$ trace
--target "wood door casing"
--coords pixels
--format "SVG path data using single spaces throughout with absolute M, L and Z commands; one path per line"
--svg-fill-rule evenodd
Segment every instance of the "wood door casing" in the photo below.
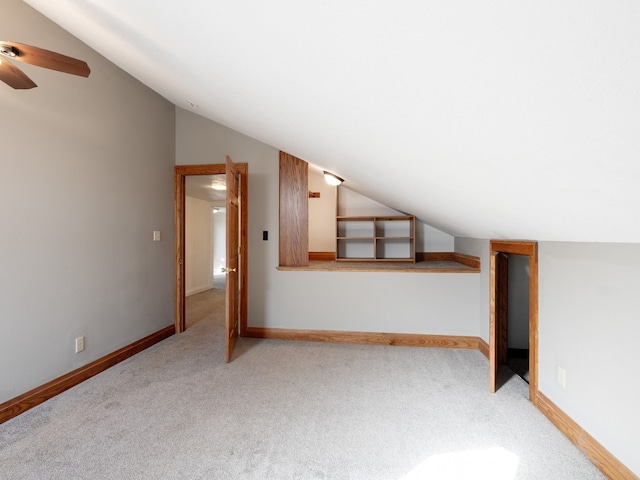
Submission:
M 490 360 L 490 391 L 495 392 L 497 388 L 497 371 L 502 358 L 506 363 L 507 339 L 507 320 L 506 310 L 508 254 L 515 254 L 527 256 L 529 260 L 529 398 L 536 405 L 538 396 L 538 271 L 537 242 L 525 241 L 490 241 L 490 326 L 489 330 Z
M 497 331 L 496 342 L 496 353 L 498 365 L 504 365 L 507 363 L 508 351 L 508 283 L 509 279 L 508 274 L 508 255 L 502 252 L 496 253 L 496 274 L 497 278 L 496 293 L 496 327 Z
M 496 324 L 495 320 L 496 316 L 496 288 L 495 284 L 496 276 L 496 266 L 497 262 L 495 253 L 491 252 L 490 259 L 490 318 L 489 341 L 489 372 L 490 376 L 489 381 L 489 389 L 492 394 L 497 390 L 497 382 L 498 368 L 496 334 Z
M 176 166 L 174 179 L 175 189 L 175 212 L 174 223 L 175 247 L 174 251 L 175 271 L 175 287 L 174 291 L 175 307 L 175 325 L 176 333 L 184 332 L 185 328 L 184 306 L 185 282 L 184 284 L 185 224 L 185 177 L 191 175 L 217 175 L 226 173 L 226 164 L 209 164 L 205 165 L 184 165 Z M 248 317 L 248 180 L 248 163 L 235 163 L 240 175 L 240 266 L 239 331 L 240 337 L 246 332 Z

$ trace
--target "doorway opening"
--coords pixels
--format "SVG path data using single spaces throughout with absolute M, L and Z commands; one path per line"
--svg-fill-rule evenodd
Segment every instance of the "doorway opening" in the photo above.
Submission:
M 508 270 L 507 275 L 507 353 L 506 364 L 513 372 L 529 383 L 529 278 L 529 260 L 527 256 L 510 253 L 507 257 Z
M 226 164 L 213 164 L 209 165 L 188 165 L 175 167 L 175 321 L 176 333 L 184 332 L 187 327 L 186 318 L 187 266 L 186 249 L 187 245 L 186 228 L 187 220 L 186 216 L 187 210 L 186 199 L 187 179 L 199 179 L 201 184 L 206 185 L 208 181 L 219 182 L 220 176 L 225 177 L 227 169 Z M 240 286 L 238 302 L 239 334 L 246 332 L 248 297 L 247 290 L 248 268 L 247 229 L 248 223 L 247 214 L 248 197 L 247 164 L 236 164 L 239 173 L 241 194 L 239 200 L 240 207 L 239 211 L 241 228 L 238 229 L 240 238 L 238 278 L 237 282 Z M 222 247 L 213 245 L 207 251 L 211 260 L 205 261 L 200 273 L 211 280 L 205 280 L 203 284 L 213 286 L 209 294 L 219 294 L 216 287 L 226 292 L 226 255 L 224 255 L 225 264 L 220 259 L 220 253 L 226 251 L 226 245 Z M 213 218 L 222 210 L 226 212 L 226 208 L 211 206 L 209 210 L 210 220 L 209 224 L 214 233 L 210 237 L 212 242 L 216 242 L 215 224 L 219 222 Z M 200 309 L 217 308 L 219 306 L 212 306 L 204 300 Z M 191 289 L 193 297 L 207 291 L 198 292 Z M 218 302 L 224 301 L 218 296 Z M 214 215 L 214 208 L 219 209 Z M 228 233 L 225 229 L 225 239 Z M 191 283 L 189 288 L 194 288 Z
M 224 320 L 225 308 L 225 299 L 226 277 L 222 270 L 225 266 L 226 246 L 226 179 L 224 174 L 217 175 L 185 175 L 185 328 L 190 328 L 204 319 L 215 315 Z
M 489 338 L 490 382 L 490 391 L 495 392 L 499 387 L 498 371 L 501 365 L 508 366 L 511 362 L 512 368 L 518 368 L 529 383 L 529 399 L 535 403 L 538 390 L 538 274 L 537 243 L 520 241 L 491 241 L 490 250 L 490 331 Z M 510 298 L 512 305 L 512 320 L 510 333 L 509 308 Z M 516 281 L 509 283 L 510 272 Z M 527 358 L 515 358 L 523 353 Z M 511 359 L 509 353 L 510 342 L 512 346 Z M 520 367 L 515 367 L 515 363 L 520 363 Z

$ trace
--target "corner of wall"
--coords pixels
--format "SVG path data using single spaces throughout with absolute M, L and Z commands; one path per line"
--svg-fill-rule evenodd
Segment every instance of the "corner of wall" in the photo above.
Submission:
M 487 239 L 479 239 L 464 237 L 455 237 L 454 242 L 454 252 L 479 257 L 481 261 L 481 270 L 477 280 L 479 282 L 477 303 L 478 307 L 478 335 L 484 342 L 489 342 L 489 294 L 490 282 L 488 265 L 489 267 L 490 241 Z

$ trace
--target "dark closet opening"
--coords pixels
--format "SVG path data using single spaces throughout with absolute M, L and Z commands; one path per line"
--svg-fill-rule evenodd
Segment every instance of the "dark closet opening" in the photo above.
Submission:
M 529 262 L 528 255 L 508 254 L 508 286 L 507 331 L 508 335 L 507 348 L 507 366 L 515 373 L 521 377 L 528 383 L 529 379 Z

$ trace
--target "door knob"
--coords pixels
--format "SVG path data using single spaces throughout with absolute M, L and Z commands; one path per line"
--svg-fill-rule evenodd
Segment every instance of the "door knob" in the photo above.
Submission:
M 229 273 L 236 272 L 236 268 L 230 268 L 222 267 L 221 269 L 222 273 Z

